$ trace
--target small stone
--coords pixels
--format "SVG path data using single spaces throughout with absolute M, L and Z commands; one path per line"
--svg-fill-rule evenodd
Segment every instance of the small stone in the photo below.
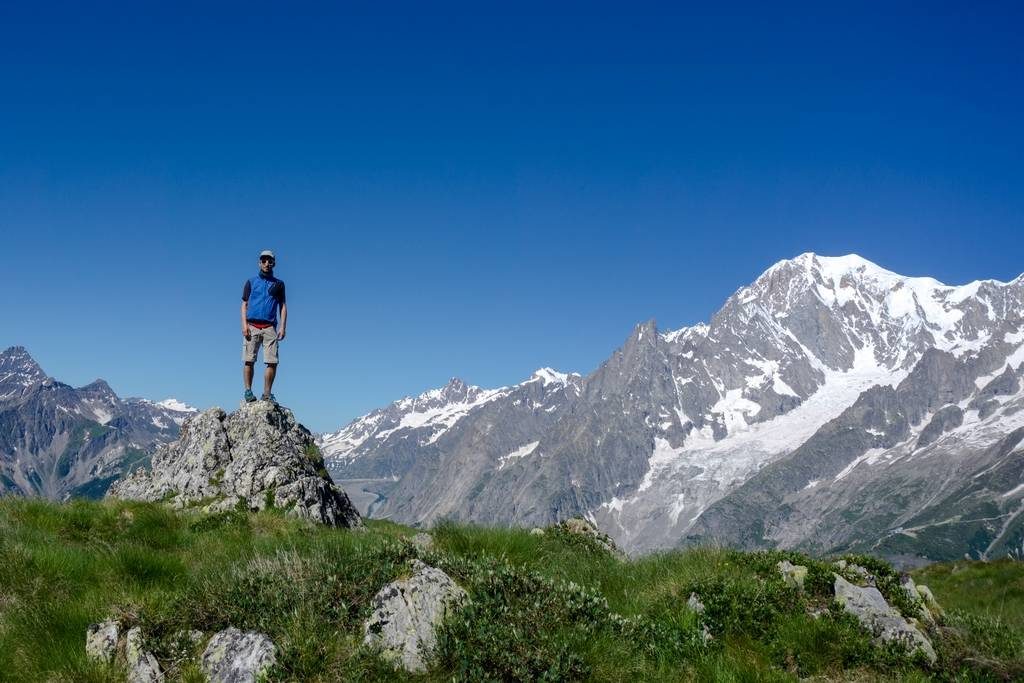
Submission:
M 696 593 L 691 593 L 688 599 L 687 604 L 690 610 L 698 614 L 698 615 L 703 614 L 706 608 Z
M 537 536 L 543 536 L 545 533 L 544 529 L 537 527 L 533 527 L 530 532 L 530 535 Z
M 276 662 L 276 648 L 271 640 L 264 634 L 255 632 L 244 632 L 232 627 L 213 635 L 202 656 L 201 668 L 211 683 L 254 683 L 266 674 Z
M 116 653 L 120 630 L 120 623 L 114 620 L 108 620 L 97 624 L 93 624 L 88 627 L 86 638 L 86 653 L 89 659 L 111 663 Z

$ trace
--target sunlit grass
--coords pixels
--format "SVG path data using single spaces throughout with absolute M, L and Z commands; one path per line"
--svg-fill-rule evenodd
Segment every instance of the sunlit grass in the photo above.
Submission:
M 409 541 L 418 531 L 389 522 L 370 521 L 362 532 L 315 527 L 274 511 L 252 514 L 234 510 L 208 516 L 139 503 L 77 501 L 62 506 L 36 500 L 0 499 L 0 680 L 120 681 L 124 671 L 86 660 L 83 643 L 88 625 L 113 615 L 127 625 L 139 625 L 170 680 L 202 681 L 186 632 L 195 628 L 209 635 L 229 625 L 266 632 L 279 648 L 274 680 L 429 680 L 786 681 L 817 676 L 817 680 L 1001 680 L 1023 672 L 1021 652 L 1022 574 L 1015 563 L 933 567 L 918 575 L 953 612 L 944 631 L 933 634 L 941 662 L 931 669 L 896 652 L 876 647 L 851 617 L 829 610 L 831 565 L 792 553 L 745 553 L 708 547 L 666 552 L 631 560 L 615 556 L 589 540 L 549 528 L 544 534 L 446 523 L 431 530 L 435 548 L 423 554 Z M 400 675 L 360 644 L 372 596 L 386 583 L 409 573 L 408 560 L 417 556 L 447 572 L 469 592 L 472 601 L 440 630 L 438 650 L 429 673 L 419 677 Z M 785 586 L 774 566 L 783 557 L 811 568 L 806 594 Z M 686 606 L 690 593 L 697 593 L 707 609 L 700 618 Z M 825 610 L 821 619 L 808 616 L 810 608 Z M 714 639 L 705 644 L 702 629 L 710 628 Z

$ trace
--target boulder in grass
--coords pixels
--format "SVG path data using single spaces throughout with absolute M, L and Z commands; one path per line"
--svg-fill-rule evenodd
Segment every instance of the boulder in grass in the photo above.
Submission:
M 840 603 L 845 611 L 855 616 L 862 625 L 874 635 L 876 642 L 901 644 L 909 653 L 922 652 L 932 664 L 936 661 L 936 654 L 929 639 L 887 602 L 879 590 L 874 587 L 859 587 L 849 582 L 838 574 L 834 574 L 835 581 L 834 586 L 836 601 Z
M 436 631 L 446 616 L 467 598 L 466 592 L 441 570 L 412 560 L 413 576 L 387 584 L 374 597 L 371 604 L 373 612 L 364 625 L 364 644 L 379 650 L 382 657 L 394 665 L 410 672 L 422 672 L 426 670 L 426 660 L 434 650 L 437 640 Z
M 120 624 L 115 619 L 89 625 L 86 636 L 86 654 L 89 659 L 111 663 L 115 658 L 120 632 Z
M 213 635 L 202 656 L 201 667 L 210 683 L 255 683 L 263 678 L 276 663 L 276 646 L 265 634 L 254 632 L 244 632 L 232 627 Z

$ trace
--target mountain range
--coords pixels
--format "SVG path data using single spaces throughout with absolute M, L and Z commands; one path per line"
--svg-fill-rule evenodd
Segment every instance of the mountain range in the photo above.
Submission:
M 174 399 L 157 402 L 139 398 L 120 399 L 107 383 L 99 379 L 83 387 L 75 388 L 49 377 L 23 347 L 15 346 L 0 352 L 0 494 L 32 495 L 61 500 L 74 496 L 101 497 L 111 483 L 135 463 L 146 460 L 157 445 L 174 441 L 184 420 L 196 410 Z
M 637 325 L 621 347 L 588 376 L 543 369 L 518 385 L 485 390 L 454 379 L 445 386 L 381 407 L 318 439 L 331 472 L 368 516 L 424 526 L 445 518 L 488 524 L 539 526 L 577 515 L 591 519 L 630 552 L 640 553 L 692 543 L 716 543 L 747 548 L 782 547 L 821 553 L 867 551 L 882 555 L 943 559 L 1024 553 L 1024 275 L 1010 282 L 986 280 L 950 287 L 931 278 L 898 276 L 858 256 L 826 257 L 809 253 L 775 264 L 748 286 L 740 287 L 707 323 L 663 332 L 651 321 Z

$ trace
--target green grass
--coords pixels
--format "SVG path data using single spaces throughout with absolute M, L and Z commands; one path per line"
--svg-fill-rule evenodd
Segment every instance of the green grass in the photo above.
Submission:
M 966 565 L 955 573 L 946 564 L 918 575 L 951 610 L 948 623 L 932 636 L 941 659 L 935 668 L 874 644 L 857 622 L 831 605 L 831 564 L 788 552 L 744 553 L 712 547 L 662 553 L 627 562 L 614 556 L 593 541 L 553 527 L 540 537 L 523 531 L 443 524 L 432 530 L 434 549 L 422 555 L 408 540 L 416 531 L 390 522 L 369 522 L 366 533 L 314 527 L 273 510 L 252 514 L 237 509 L 210 515 L 177 513 L 156 504 L 76 501 L 65 505 L 11 498 L 0 500 L 0 680 L 19 680 L 122 681 L 125 672 L 86 660 L 83 639 L 89 624 L 114 615 L 127 626 L 139 625 L 170 680 L 199 681 L 196 646 L 186 636 L 190 629 L 211 633 L 229 626 L 266 632 L 279 648 L 274 681 L 415 680 L 789 681 L 813 676 L 820 680 L 1006 680 L 1024 672 L 1021 663 L 1021 573 L 1019 564 Z M 372 596 L 389 581 L 409 573 L 408 560 L 416 556 L 448 573 L 470 594 L 471 602 L 443 625 L 429 673 L 417 677 L 397 673 L 360 644 Z M 897 601 L 898 576 L 883 562 L 857 557 L 880 577 L 879 587 L 907 613 L 916 606 Z M 774 567 L 781 558 L 809 567 L 805 594 L 786 586 Z M 697 593 L 707 609 L 700 617 L 685 607 L 691 593 Z M 705 627 L 715 636 L 707 644 L 701 635 Z

